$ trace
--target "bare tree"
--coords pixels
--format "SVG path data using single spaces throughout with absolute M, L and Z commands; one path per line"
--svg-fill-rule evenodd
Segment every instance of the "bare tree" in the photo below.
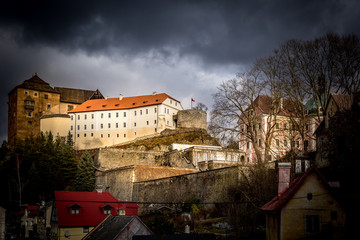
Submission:
M 197 104 L 193 109 L 197 110 L 201 110 L 207 112 L 208 111 L 208 107 L 203 103 L 200 102 L 198 103 Z

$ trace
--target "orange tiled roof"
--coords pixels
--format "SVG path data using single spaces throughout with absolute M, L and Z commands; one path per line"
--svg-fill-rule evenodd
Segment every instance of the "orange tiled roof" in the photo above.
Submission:
M 140 96 L 128 97 L 123 97 L 121 101 L 119 98 L 95 99 L 89 100 L 85 102 L 69 112 L 72 113 L 98 111 L 124 109 L 128 109 L 141 107 L 161 104 L 163 102 L 168 98 L 170 98 L 178 102 L 180 102 L 175 99 L 164 93 L 159 94 L 147 95 Z

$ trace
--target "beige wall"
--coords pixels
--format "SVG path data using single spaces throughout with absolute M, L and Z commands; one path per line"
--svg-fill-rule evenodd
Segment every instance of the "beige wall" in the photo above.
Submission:
M 289 202 L 282 208 L 281 213 L 280 238 L 283 239 L 295 239 L 307 236 L 305 229 L 305 215 L 320 215 L 320 230 L 325 231 L 329 230 L 330 225 L 336 232 L 343 227 L 345 222 L 345 215 L 342 209 L 336 200 L 320 182 L 319 176 L 314 173 L 307 177 L 304 183 Z M 331 212 L 337 212 L 337 220 L 331 220 Z M 307 194 L 311 192 L 313 196 L 312 200 L 307 200 Z
M 58 136 L 62 137 L 66 137 L 68 134 L 70 130 L 70 117 L 66 115 L 67 116 L 56 116 L 41 118 L 40 121 L 40 131 L 44 132 L 49 132 L 51 131 L 54 137 Z
M 83 227 L 76 227 L 72 228 L 70 227 L 68 228 L 59 228 L 58 233 L 58 239 L 61 240 L 80 240 L 88 233 L 83 233 Z M 65 237 L 65 232 L 68 231 L 69 231 L 70 235 L 69 237 Z M 91 231 L 93 228 L 94 227 L 89 227 L 89 231 Z

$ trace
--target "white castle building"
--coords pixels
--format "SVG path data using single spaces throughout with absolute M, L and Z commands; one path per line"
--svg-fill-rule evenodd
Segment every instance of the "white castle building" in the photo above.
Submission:
M 139 137 L 160 133 L 164 129 L 168 128 L 172 129 L 176 128 L 176 123 L 174 117 L 179 110 L 183 110 L 181 103 L 177 100 L 164 93 L 158 94 L 130 97 L 124 97 L 121 95 L 117 98 L 93 99 L 85 102 L 69 112 L 70 118 L 70 131 L 73 137 L 76 149 L 89 149 L 110 146 L 132 140 Z

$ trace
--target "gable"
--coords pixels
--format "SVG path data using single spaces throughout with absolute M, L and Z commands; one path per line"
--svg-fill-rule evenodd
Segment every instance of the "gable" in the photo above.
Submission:
M 284 205 L 283 204 L 282 210 L 297 209 L 305 209 L 309 208 L 316 209 L 321 209 L 331 207 L 330 205 L 334 205 L 337 202 L 330 192 L 327 186 L 324 185 L 322 179 L 314 172 L 308 176 L 304 180 L 302 184 L 289 201 Z

